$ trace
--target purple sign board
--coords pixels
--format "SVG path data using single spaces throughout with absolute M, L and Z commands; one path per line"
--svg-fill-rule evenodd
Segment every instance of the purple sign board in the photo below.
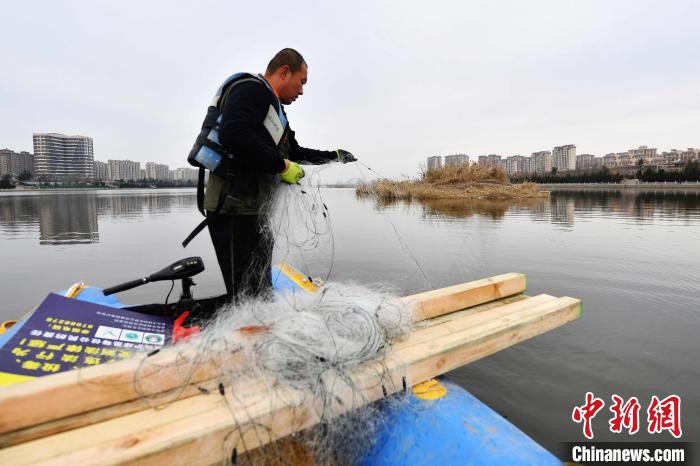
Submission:
M 145 315 L 126 310 L 68 298 L 55 294 L 50 294 L 26 321 L 16 324 L 21 326 L 16 332 L 0 349 L 0 386 L 20 382 L 36 377 L 83 367 L 107 363 L 128 358 L 138 352 L 155 350 L 171 342 L 173 331 L 173 318 Z

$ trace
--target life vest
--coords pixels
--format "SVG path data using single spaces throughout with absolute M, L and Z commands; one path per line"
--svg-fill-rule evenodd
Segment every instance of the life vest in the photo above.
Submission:
M 229 184 L 235 175 L 236 155 L 229 152 L 220 143 L 219 134 L 225 102 L 232 89 L 237 85 L 246 82 L 256 82 L 264 86 L 274 95 L 274 91 L 266 80 L 261 76 L 243 72 L 234 74 L 225 80 L 216 92 L 208 108 L 202 127 L 193 147 L 190 152 L 187 159 L 189 164 L 199 168 L 197 192 L 197 205 L 200 212 L 206 217 L 204 205 L 204 191 L 205 169 L 225 180 Z M 279 145 L 285 132 L 288 123 L 279 100 L 275 97 L 266 114 L 263 124 L 275 143 Z M 198 234 L 203 230 L 207 223 L 206 218 L 189 234 L 182 244 L 184 248 Z M 219 211 L 225 199 L 227 189 L 222 189 L 215 212 Z

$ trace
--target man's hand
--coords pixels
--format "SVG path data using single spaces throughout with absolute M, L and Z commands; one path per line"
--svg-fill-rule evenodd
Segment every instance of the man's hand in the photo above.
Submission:
M 285 159 L 286 169 L 279 174 L 280 179 L 284 182 L 290 184 L 298 184 L 300 179 L 304 177 L 305 175 L 304 171 L 299 164 Z
M 354 162 L 358 160 L 353 156 L 353 154 L 348 151 L 341 149 L 337 149 L 336 152 L 338 155 L 338 161 L 342 163 Z

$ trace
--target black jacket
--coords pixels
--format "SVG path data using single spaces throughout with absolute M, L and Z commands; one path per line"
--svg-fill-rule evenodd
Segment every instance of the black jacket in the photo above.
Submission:
M 222 190 L 227 192 L 227 198 L 220 207 L 222 214 L 258 214 L 261 206 L 270 194 L 277 180 L 277 174 L 284 170 L 284 159 L 310 164 L 320 164 L 337 159 L 336 151 L 323 151 L 301 147 L 296 140 L 294 131 L 287 125 L 279 144 L 275 144 L 274 140 L 263 124 L 271 104 L 277 111 L 281 106 L 276 96 L 264 84 L 253 82 L 244 82 L 233 87 L 224 102 L 219 133 L 219 139 L 224 148 L 236 157 L 235 174 L 228 182 L 211 173 L 204 204 L 206 209 L 210 211 L 216 210 Z

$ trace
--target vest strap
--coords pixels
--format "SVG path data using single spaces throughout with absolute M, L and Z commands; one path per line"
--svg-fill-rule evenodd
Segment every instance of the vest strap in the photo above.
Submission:
M 208 222 L 208 218 L 205 217 L 193 230 L 186 238 L 182 243 L 183 248 L 186 248 L 189 243 L 207 226 Z
M 204 198 L 204 191 L 205 169 L 200 166 L 198 174 L 197 197 L 197 205 L 198 209 L 202 215 L 206 217 L 206 214 L 203 206 Z

